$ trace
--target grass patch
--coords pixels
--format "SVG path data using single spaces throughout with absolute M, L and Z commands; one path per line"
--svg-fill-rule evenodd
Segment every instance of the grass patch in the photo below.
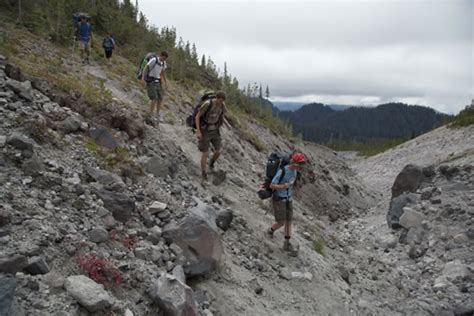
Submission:
M 447 126 L 451 128 L 462 127 L 468 126 L 474 124 L 474 104 L 473 102 L 470 106 L 466 106 L 459 114 L 455 116 L 452 120 Z
M 372 140 L 363 142 L 351 141 L 335 141 L 325 144 L 327 146 L 332 149 L 336 151 L 357 151 L 361 156 L 368 157 L 376 155 L 401 144 L 409 140 L 408 138 L 398 138 L 396 139 L 390 139 Z
M 325 256 L 325 243 L 323 239 L 320 239 L 313 241 L 313 247 L 314 251 L 315 251 L 319 254 L 323 256 Z

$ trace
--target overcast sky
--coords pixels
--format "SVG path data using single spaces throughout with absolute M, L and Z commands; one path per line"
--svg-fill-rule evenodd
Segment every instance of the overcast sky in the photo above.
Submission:
M 272 99 L 279 100 L 364 105 L 378 104 L 389 101 L 401 101 L 413 104 L 427 105 L 444 112 L 457 112 L 472 101 L 474 88 L 473 79 L 474 66 L 473 39 L 474 0 L 419 0 L 295 1 L 183 1 L 139 0 L 140 10 L 144 12 L 150 23 L 158 27 L 175 26 L 179 37 L 196 43 L 199 55 L 210 55 L 221 70 L 226 60 L 230 74 L 237 77 L 242 87 L 251 81 L 269 85 Z

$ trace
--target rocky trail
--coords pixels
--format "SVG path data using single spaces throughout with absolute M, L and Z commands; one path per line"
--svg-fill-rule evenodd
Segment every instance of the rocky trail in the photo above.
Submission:
M 115 71 L 97 63 L 85 66 L 62 64 L 73 74 L 99 83 L 111 96 L 111 103 L 98 108 L 90 107 L 80 94 L 59 92 L 38 77 L 19 76 L 21 69 L 0 57 L 0 184 L 0 315 L 371 315 L 462 315 L 472 309 L 473 225 L 473 128 L 454 130 L 442 128 L 422 136 L 385 153 L 366 160 L 349 160 L 322 146 L 285 139 L 250 121 L 244 126 L 267 146 L 261 153 L 243 135 L 237 124 L 223 130 L 224 154 L 208 185 L 201 184 L 196 138 L 184 123 L 197 93 L 172 82 L 167 89 L 162 123 L 146 115 L 147 106 L 142 90 L 134 83 L 126 87 Z M 293 239 L 299 248 L 298 257 L 293 257 L 282 251 L 283 235 L 279 231 L 273 240 L 263 234 L 272 221 L 267 202 L 260 201 L 255 195 L 269 151 L 289 152 L 296 148 L 305 151 L 312 163 L 297 197 Z M 415 169 L 417 186 L 410 187 L 411 195 L 401 202 L 391 203 L 390 188 L 403 168 L 410 163 L 433 169 Z M 403 227 L 393 231 L 387 224 L 387 212 L 396 207 Z M 41 43 L 35 49 L 43 48 L 52 55 L 61 53 Z

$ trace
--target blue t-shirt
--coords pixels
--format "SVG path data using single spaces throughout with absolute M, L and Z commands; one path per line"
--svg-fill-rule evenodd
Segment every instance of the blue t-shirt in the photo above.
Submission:
M 85 23 L 79 22 L 79 35 L 80 41 L 85 42 L 89 42 L 91 31 L 91 27 L 89 23 Z
M 281 184 L 290 183 L 289 189 L 287 189 L 275 190 L 274 194 L 279 197 L 282 198 L 286 198 L 291 199 L 293 192 L 293 184 L 296 179 L 297 175 L 297 171 L 295 170 L 290 170 L 288 165 L 284 167 L 285 171 L 285 174 L 281 181 L 279 181 L 282 174 L 282 169 L 279 169 L 276 174 L 272 181 L 272 184 Z

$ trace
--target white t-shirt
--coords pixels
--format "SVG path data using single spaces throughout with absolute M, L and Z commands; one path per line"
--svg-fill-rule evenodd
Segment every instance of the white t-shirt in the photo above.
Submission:
M 166 69 L 166 63 L 165 61 L 161 62 L 158 57 L 151 59 L 150 60 L 147 65 L 148 65 L 149 73 L 148 71 L 148 76 L 156 79 L 160 79 L 160 73 Z

